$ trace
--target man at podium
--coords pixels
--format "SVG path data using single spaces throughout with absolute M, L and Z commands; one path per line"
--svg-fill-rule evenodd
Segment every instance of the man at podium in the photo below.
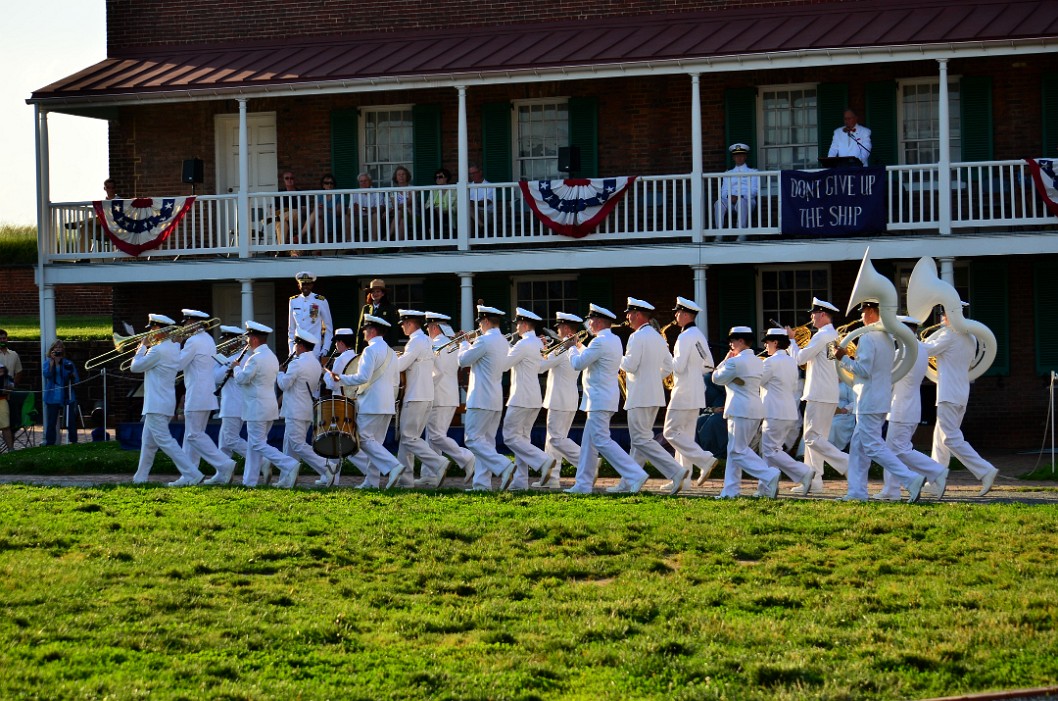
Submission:
M 828 152 L 828 158 L 855 157 L 863 166 L 867 166 L 872 148 L 870 129 L 858 123 L 858 116 L 852 109 L 846 109 L 844 113 L 844 126 L 836 129 Z M 821 158 L 821 166 L 830 167 L 824 162 Z

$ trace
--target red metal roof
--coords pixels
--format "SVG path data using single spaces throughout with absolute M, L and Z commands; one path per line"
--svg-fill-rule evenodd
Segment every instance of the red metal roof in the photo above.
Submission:
M 1027 40 L 1058 37 L 1058 1 L 1045 0 L 896 0 L 889 2 L 849 2 L 616 18 L 599 21 L 316 38 L 280 43 L 179 46 L 111 57 L 33 93 L 33 100 L 110 97 L 117 95 L 250 89 L 287 84 L 369 80 L 382 77 L 476 75 L 531 69 L 547 70 L 588 65 L 611 65 L 810 50 L 864 47 L 950 44 L 1006 40 Z

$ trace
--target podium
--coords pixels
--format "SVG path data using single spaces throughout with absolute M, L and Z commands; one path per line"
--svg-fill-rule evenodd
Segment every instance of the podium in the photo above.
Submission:
M 838 156 L 834 157 L 820 157 L 819 162 L 822 168 L 861 167 L 864 165 L 859 158 L 852 156 Z

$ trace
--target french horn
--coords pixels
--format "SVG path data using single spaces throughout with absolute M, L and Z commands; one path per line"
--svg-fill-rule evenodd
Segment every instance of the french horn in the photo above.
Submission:
M 954 331 L 971 335 L 977 341 L 977 350 L 968 375 L 970 381 L 977 379 L 986 372 L 995 360 L 997 349 L 996 339 L 992 331 L 980 322 L 964 318 L 962 304 L 956 289 L 938 276 L 935 261 L 930 257 L 923 257 L 916 264 L 910 277 L 907 292 L 908 315 L 922 321 L 927 320 L 935 306 L 942 305 L 949 324 Z M 938 381 L 937 371 L 932 365 L 927 370 L 927 376 L 934 382 Z
M 845 335 L 837 344 L 844 349 L 862 334 L 870 331 L 881 330 L 893 336 L 897 344 L 897 350 L 892 373 L 892 382 L 895 383 L 912 369 L 917 359 L 918 343 L 914 334 L 903 324 L 897 318 L 898 294 L 892 282 L 877 272 L 870 259 L 868 248 L 864 255 L 851 295 L 846 314 L 850 314 L 855 307 L 869 299 L 877 299 L 879 304 L 879 321 L 859 327 Z M 848 385 L 853 383 L 853 374 L 838 364 L 839 375 Z

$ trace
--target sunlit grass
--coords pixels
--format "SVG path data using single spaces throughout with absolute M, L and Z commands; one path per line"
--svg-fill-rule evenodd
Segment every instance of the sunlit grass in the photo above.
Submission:
M 35 264 L 37 260 L 37 235 L 35 226 L 23 226 L 0 223 L 0 260 L 7 264 Z
M 1 696 L 216 698 L 426 698 L 905 699 L 1047 684 L 1058 680 L 1058 607 L 1051 605 L 1058 566 L 1058 514 L 1053 507 L 991 504 L 844 504 L 822 501 L 732 502 L 647 496 L 574 498 L 556 494 L 366 493 L 355 490 L 310 491 L 136 488 L 75 489 L 8 486 L 0 488 Z
M 110 314 L 104 315 L 57 315 L 57 336 L 67 341 L 78 340 L 103 340 L 112 338 L 113 320 Z M 0 315 L 0 327 L 7 331 L 11 340 L 22 341 L 40 341 L 40 320 L 38 316 L 16 315 Z

